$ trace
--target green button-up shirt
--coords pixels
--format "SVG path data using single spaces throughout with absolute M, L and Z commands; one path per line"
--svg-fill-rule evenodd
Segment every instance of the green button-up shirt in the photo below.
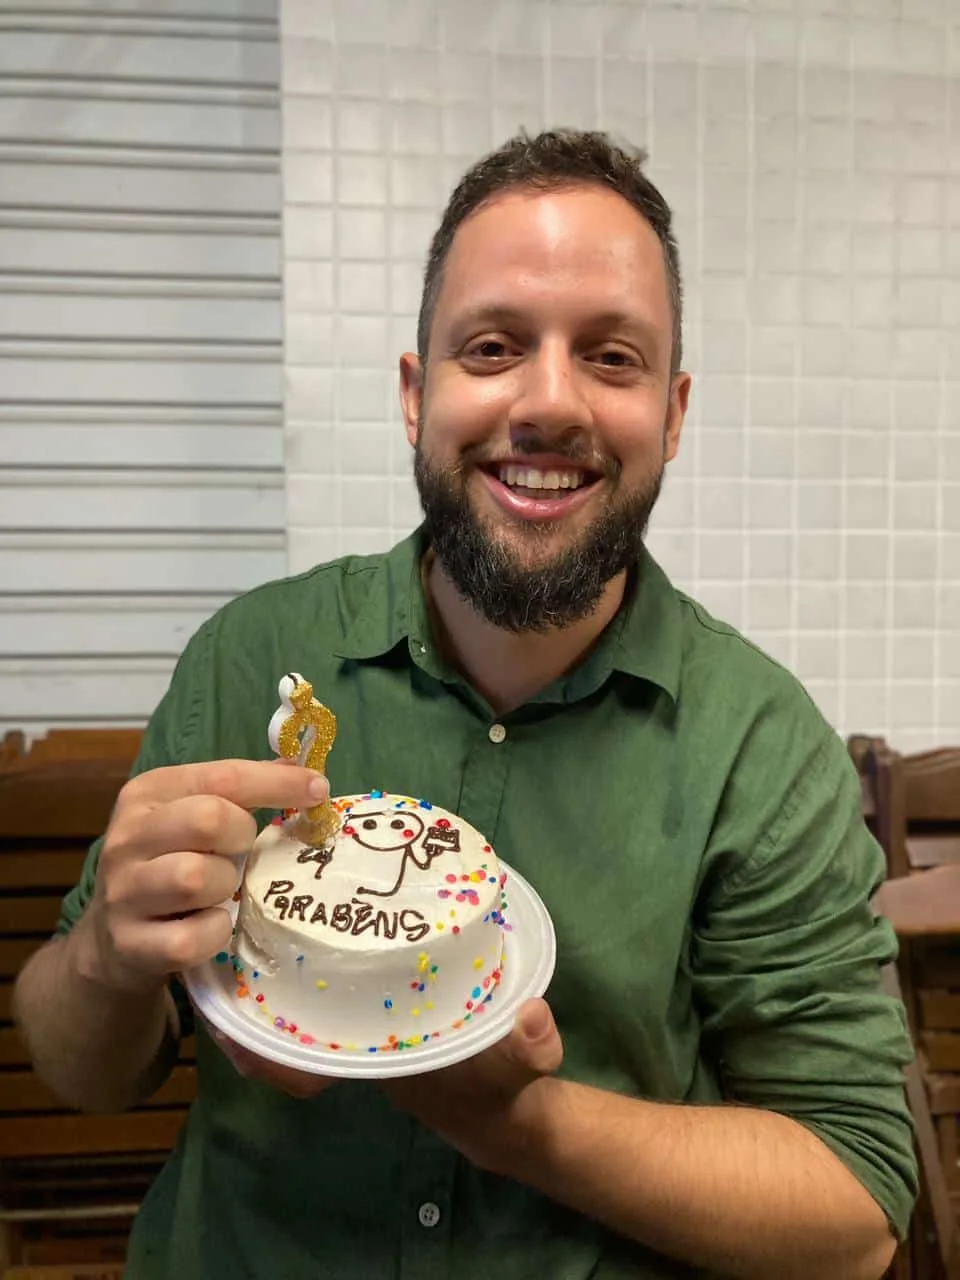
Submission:
M 639 564 L 620 612 L 582 664 L 520 708 L 500 718 L 436 652 L 420 580 L 421 534 L 382 556 L 349 558 L 256 590 L 221 610 L 190 642 L 146 734 L 137 769 L 233 756 L 270 757 L 266 734 L 281 673 L 300 670 L 338 717 L 338 736 L 327 767 L 334 795 L 381 789 L 428 798 L 473 823 L 541 894 L 555 922 L 559 958 L 548 996 L 565 1043 L 564 1077 L 634 1096 L 706 1104 L 732 1100 L 785 1113 L 813 1130 L 862 1180 L 902 1236 L 916 1189 L 911 1130 L 900 1075 L 910 1050 L 901 1008 L 880 991 L 880 968 L 896 951 L 890 927 L 873 916 L 868 901 L 882 875 L 882 856 L 860 819 L 858 783 L 842 744 L 791 675 L 672 587 L 649 554 Z M 201 1032 L 198 1047 L 200 1090 L 175 1153 L 151 1190 L 134 1226 L 127 1273 L 133 1280 L 320 1280 L 324 1277 L 400 1280 L 605 1280 L 702 1275 L 633 1244 L 516 1182 L 479 1171 L 417 1122 L 393 1110 L 373 1083 L 346 1082 L 309 1102 L 245 1081 Z M 69 928 L 89 900 L 98 849 L 95 844 L 81 883 L 66 900 L 61 928 Z

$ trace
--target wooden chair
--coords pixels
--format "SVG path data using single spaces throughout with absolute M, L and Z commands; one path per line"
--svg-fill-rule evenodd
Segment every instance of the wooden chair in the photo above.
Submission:
M 109 1275 L 108 1265 L 123 1259 L 131 1217 L 171 1148 L 196 1089 L 191 1043 L 165 1085 L 146 1105 L 120 1115 L 79 1114 L 66 1108 L 32 1072 L 26 1050 L 11 1019 L 13 978 L 31 953 L 52 935 L 62 896 L 77 881 L 89 843 L 105 829 L 117 793 L 125 780 L 141 738 L 138 731 L 55 730 L 27 751 L 21 735 L 9 734 L 0 745 L 0 1275 L 13 1263 L 27 1267 L 23 1275 L 45 1274 L 43 1267 L 66 1263 L 75 1269 L 49 1272 L 54 1275 Z
M 849 744 L 864 783 L 865 812 L 872 812 L 872 826 L 887 856 L 888 880 L 877 894 L 876 908 L 891 920 L 901 944 L 894 980 L 904 1002 L 918 1056 L 907 1072 L 907 1093 L 916 1128 L 923 1186 L 907 1250 L 900 1250 L 893 1273 L 897 1280 L 960 1280 L 960 1149 L 957 1142 L 960 1113 L 960 749 L 946 749 L 903 757 L 881 739 L 855 738 Z
M 21 1267 L 17 1266 L 9 1269 L 2 1274 L 2 1280 L 122 1280 L 123 1272 L 123 1264 L 78 1264 L 74 1265 L 47 1265 Z

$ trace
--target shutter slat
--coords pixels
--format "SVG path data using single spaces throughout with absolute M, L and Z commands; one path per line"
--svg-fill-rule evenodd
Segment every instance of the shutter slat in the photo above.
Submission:
M 59 724 L 142 724 L 163 694 L 177 654 L 205 617 L 237 593 L 286 572 L 283 423 L 279 50 L 277 0 L 30 0 L 0 0 L 0 345 L 0 452 L 9 467 L 0 486 L 0 703 L 4 725 L 34 733 Z M 16 940 L 6 940 L 2 964 L 11 973 Z

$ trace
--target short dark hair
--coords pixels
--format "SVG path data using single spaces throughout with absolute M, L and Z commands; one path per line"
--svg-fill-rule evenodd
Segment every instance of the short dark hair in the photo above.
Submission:
M 469 168 L 453 191 L 431 243 L 426 264 L 417 329 L 418 354 L 425 365 L 427 358 L 430 332 L 442 281 L 444 266 L 457 229 L 468 216 L 495 196 L 510 189 L 552 189 L 585 184 L 599 185 L 614 191 L 634 206 L 655 232 L 663 249 L 673 320 L 671 372 L 679 370 L 682 354 L 682 288 L 678 249 L 671 229 L 672 213 L 661 193 L 642 171 L 647 158 L 643 149 L 621 146 L 603 132 L 559 129 L 542 132 L 531 138 L 524 130 Z

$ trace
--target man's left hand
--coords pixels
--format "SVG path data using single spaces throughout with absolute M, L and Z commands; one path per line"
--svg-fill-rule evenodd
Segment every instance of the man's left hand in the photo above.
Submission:
M 508 1176 L 514 1156 L 540 1119 L 544 1102 L 543 1081 L 559 1069 L 563 1055 L 562 1042 L 549 1006 L 541 999 L 530 999 L 521 1006 L 513 1029 L 506 1038 L 467 1061 L 422 1075 L 386 1080 L 381 1086 L 392 1102 L 441 1136 L 478 1167 Z

